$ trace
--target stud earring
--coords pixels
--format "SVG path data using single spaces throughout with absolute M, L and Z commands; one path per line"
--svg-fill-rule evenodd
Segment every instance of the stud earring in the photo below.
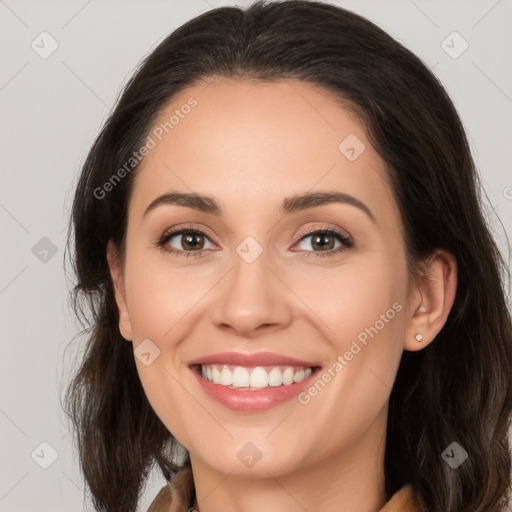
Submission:
M 416 334 L 415 339 L 418 341 L 416 342 L 421 342 L 423 340 L 423 336 L 420 334 Z

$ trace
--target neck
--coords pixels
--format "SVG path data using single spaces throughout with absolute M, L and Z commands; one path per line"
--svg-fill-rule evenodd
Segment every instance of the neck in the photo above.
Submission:
M 278 476 L 273 476 L 271 467 L 258 478 L 220 473 L 191 454 L 191 463 L 197 497 L 193 508 L 199 512 L 211 512 L 215 511 L 232 512 L 243 510 L 247 512 L 259 512 L 263 510 L 271 510 L 275 512 L 302 512 L 306 510 L 321 510 L 325 512 L 378 512 L 386 502 L 384 467 L 385 436 L 387 415 L 378 417 L 363 436 L 326 458 L 317 459 L 312 464 Z

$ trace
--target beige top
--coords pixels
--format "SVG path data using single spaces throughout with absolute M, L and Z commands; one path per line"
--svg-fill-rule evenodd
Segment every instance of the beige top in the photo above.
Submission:
M 193 507 L 195 496 L 193 478 L 190 466 L 186 466 L 177 472 L 176 476 L 162 488 L 146 512 L 186 512 Z M 415 499 L 413 490 L 411 485 L 406 485 L 394 494 L 379 512 L 422 512 Z

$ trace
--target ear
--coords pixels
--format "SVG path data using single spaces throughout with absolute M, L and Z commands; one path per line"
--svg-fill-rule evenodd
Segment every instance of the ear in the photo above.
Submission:
M 422 349 L 432 342 L 445 324 L 455 299 L 457 284 L 457 264 L 453 255 L 443 250 L 438 250 L 427 260 L 425 273 L 417 282 L 409 297 L 408 309 L 410 315 L 405 331 L 404 350 L 415 351 Z M 419 333 L 422 338 L 419 343 L 416 338 Z
M 107 247 L 107 259 L 111 276 L 114 286 L 116 304 L 117 304 L 119 316 L 119 329 L 122 337 L 129 341 L 133 341 L 132 332 L 132 327 L 127 305 L 123 271 L 122 265 L 117 248 L 113 242 L 109 240 Z

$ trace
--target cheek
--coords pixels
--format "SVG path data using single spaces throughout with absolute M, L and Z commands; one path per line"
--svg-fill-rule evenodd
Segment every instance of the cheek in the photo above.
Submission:
M 340 334 L 343 333 L 343 337 L 349 333 L 351 339 L 357 338 L 364 341 L 364 334 L 370 331 L 376 336 L 375 329 L 381 334 L 388 330 L 396 317 L 397 309 L 404 309 L 397 307 L 393 308 L 393 304 L 403 300 L 400 291 L 399 280 L 394 279 L 399 276 L 386 272 L 386 264 L 381 266 L 376 264 L 372 268 L 351 276 L 347 279 L 345 288 L 340 299 L 341 307 L 341 318 L 338 323 Z
M 317 273 L 314 287 L 312 278 L 302 283 L 304 300 L 321 320 L 317 324 L 329 342 L 331 355 L 328 367 L 320 378 L 325 384 L 315 381 L 301 398 L 305 410 L 330 432 L 331 425 L 345 425 L 343 442 L 354 440 L 375 418 L 385 405 L 389 397 L 402 351 L 402 342 L 404 325 L 406 269 L 396 260 L 383 258 L 367 258 L 325 274 L 325 280 Z M 352 413 L 347 417 L 347 410 Z
M 354 419 L 352 434 L 356 435 L 366 422 L 370 422 L 387 401 L 393 384 L 403 348 L 402 340 L 405 321 L 406 276 L 405 263 L 400 261 L 400 255 L 390 254 L 388 258 L 381 252 L 363 257 L 336 269 L 317 274 L 304 281 L 300 288 L 304 301 L 322 322 L 315 321 L 330 344 L 330 358 L 325 378 L 328 383 L 326 388 L 330 391 L 317 393 L 316 389 L 310 389 L 303 403 L 311 401 L 316 415 L 326 424 L 339 421 L 346 422 L 346 410 L 358 411 L 358 417 Z M 322 417 L 322 411 L 331 411 L 331 418 Z M 315 388 L 324 389 L 320 382 Z
M 199 287 L 201 281 L 191 278 L 191 270 L 172 268 L 153 253 L 134 250 L 126 261 L 126 278 L 125 283 L 128 307 L 133 334 L 133 343 L 138 374 L 146 396 L 152 408 L 173 435 L 188 447 L 189 441 L 189 428 L 194 422 L 194 416 L 201 415 L 201 411 L 194 407 L 195 403 L 184 390 L 182 383 L 186 376 L 187 369 L 183 367 L 180 351 L 180 342 L 185 336 L 197 309 L 193 307 L 206 292 Z M 148 338 L 159 350 L 157 357 L 147 367 L 136 355 L 142 351 L 137 350 Z
M 131 260 L 126 261 L 126 287 L 127 303 L 134 337 L 137 341 L 146 338 L 161 340 L 167 336 L 180 319 L 190 313 L 194 306 L 205 292 L 201 287 L 201 276 L 195 276 L 193 269 L 166 265 L 164 258 L 142 252 L 139 256 L 134 250 Z
M 358 338 L 364 342 L 365 338 L 372 339 L 368 331 L 380 337 L 387 337 L 402 328 L 402 316 L 398 312 L 404 310 L 406 275 L 404 271 L 405 266 L 390 258 L 382 257 L 382 253 L 379 258 L 371 256 L 352 260 L 336 268 L 311 270 L 295 281 L 294 291 L 309 308 L 318 321 L 316 323 L 339 354 L 350 348 L 351 341 Z M 294 277 L 289 275 L 290 280 Z

